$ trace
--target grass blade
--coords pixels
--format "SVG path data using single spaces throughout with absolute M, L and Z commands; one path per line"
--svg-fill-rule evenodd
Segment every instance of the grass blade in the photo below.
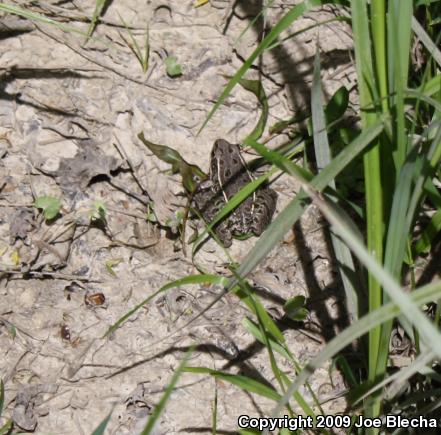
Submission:
M 170 382 L 168 384 L 164 394 L 155 408 L 152 413 L 145 427 L 140 435 L 149 435 L 153 430 L 155 425 L 165 408 L 165 406 L 169 399 L 173 391 L 175 386 L 181 375 L 183 373 L 189 359 L 194 351 L 194 347 L 191 347 L 186 353 L 183 359 L 175 371 Z
M 304 0 L 289 11 L 280 19 L 270 32 L 258 46 L 233 77 L 228 83 L 215 104 L 207 116 L 207 117 L 200 129 L 199 128 L 198 135 L 204 128 L 219 107 L 225 100 L 232 90 L 258 57 L 276 40 L 279 35 L 291 25 L 293 21 L 294 21 L 304 13 L 314 7 L 322 5 L 329 2 L 320 0 Z
M 317 49 L 314 65 L 314 70 L 311 97 L 311 105 L 314 147 L 318 170 L 320 170 L 331 163 L 331 153 L 326 128 L 326 118 L 324 108 L 325 106 L 322 92 L 320 74 L 320 59 L 319 52 Z M 352 281 L 356 275 L 355 268 L 351 253 L 348 247 L 337 237 L 331 233 L 331 239 L 334 251 L 338 264 L 338 268 L 346 295 L 347 307 L 350 319 L 357 319 L 359 316 L 359 307 L 358 296 L 355 285 Z M 335 183 L 333 179 L 329 184 L 335 190 Z M 356 288 L 361 289 L 359 282 Z
M 105 338 L 109 336 L 117 329 L 137 311 L 148 303 L 157 296 L 163 292 L 175 287 L 183 285 L 194 284 L 203 284 L 207 283 L 224 285 L 226 281 L 225 277 L 220 277 L 216 275 L 200 274 L 202 275 L 191 275 L 175 281 L 169 283 L 165 285 L 151 295 L 149 296 L 129 311 L 109 328 L 103 336 L 102 338 Z
M 412 20 L 412 29 L 421 41 L 425 46 L 435 61 L 438 65 L 438 67 L 441 67 L 441 51 L 438 49 L 436 44 L 435 44 L 415 17 L 413 15 Z
M 106 428 L 110 420 L 113 409 L 98 426 L 92 433 L 92 435 L 104 435 L 105 431 Z
M 292 227 L 299 218 L 303 212 L 304 207 L 308 202 L 308 196 L 302 191 L 288 205 L 273 221 L 259 239 L 256 244 L 244 260 L 236 272 L 241 276 L 245 277 L 257 266 Z M 383 130 L 383 122 L 380 120 L 367 129 L 352 142 L 326 167 L 311 181 L 311 185 L 320 191 L 324 189 L 353 158 L 372 142 Z M 303 181 L 293 164 L 288 160 L 279 155 L 269 151 L 262 147 L 257 150 L 266 158 L 274 164 L 283 165 L 288 171 L 292 175 Z M 232 287 L 231 281 L 228 288 Z
M 361 318 L 330 341 L 320 353 L 303 368 L 284 395 L 281 401 L 270 415 L 274 416 L 278 415 L 294 392 L 309 379 L 312 374 L 327 361 L 355 340 L 368 332 L 373 328 L 395 317 L 400 313 L 400 308 L 395 304 L 390 302 L 375 310 Z M 410 298 L 415 305 L 420 305 L 430 301 L 441 297 L 441 281 L 422 287 L 411 294 Z
M 96 0 L 95 4 L 95 8 L 89 27 L 86 37 L 86 41 L 84 42 L 87 42 L 93 33 L 96 27 L 97 21 L 101 14 L 106 4 L 107 0 Z
M 280 394 L 273 388 L 248 377 L 240 375 L 235 375 L 203 367 L 188 367 L 183 371 L 193 373 L 208 374 L 216 378 L 237 386 L 243 390 L 254 393 L 272 400 L 277 401 L 281 398 Z

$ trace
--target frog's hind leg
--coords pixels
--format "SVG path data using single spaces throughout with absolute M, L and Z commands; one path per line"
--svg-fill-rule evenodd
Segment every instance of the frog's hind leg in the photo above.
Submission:
M 214 228 L 214 231 L 216 235 L 226 248 L 230 247 L 232 244 L 232 232 L 229 226 L 229 222 L 228 218 L 224 217 L 222 221 L 216 224 Z M 208 222 L 212 222 L 213 219 L 225 205 L 225 203 L 222 199 L 219 192 L 218 192 L 217 196 L 211 200 L 211 207 L 206 217 Z
M 232 244 L 232 233 L 230 228 L 226 219 L 225 219 L 217 225 L 216 226 L 214 230 L 216 234 L 219 239 L 223 244 L 225 248 L 229 248 Z
M 276 207 L 277 197 L 277 193 L 273 190 L 268 188 L 264 188 L 256 192 L 256 200 L 254 205 L 254 209 L 252 227 L 252 231 L 256 236 L 260 236 L 269 224 L 270 223 Z

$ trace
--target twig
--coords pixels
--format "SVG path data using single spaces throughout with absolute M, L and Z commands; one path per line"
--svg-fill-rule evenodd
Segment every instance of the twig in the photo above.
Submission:
M 0 273 L 4 273 L 14 275 L 30 275 L 36 278 L 44 278 L 45 276 L 49 276 L 54 278 L 59 279 L 70 281 L 79 281 L 95 283 L 101 283 L 106 282 L 99 279 L 95 279 L 83 276 L 66 274 L 58 272 L 40 271 L 26 271 L 26 272 L 9 269 L 0 269 Z
M 127 153 L 118 136 L 115 134 L 116 139 L 118 143 L 118 144 L 113 143 L 113 144 L 123 158 L 125 159 L 131 170 L 132 175 L 135 181 L 138 185 L 142 192 L 148 196 L 151 201 L 150 195 L 149 197 L 148 193 L 147 190 L 146 190 L 137 176 L 136 173 L 133 163 Z

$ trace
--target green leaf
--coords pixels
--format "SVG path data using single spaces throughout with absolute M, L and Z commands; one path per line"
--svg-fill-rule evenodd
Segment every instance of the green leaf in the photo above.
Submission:
M 155 156 L 165 162 L 171 164 L 173 173 L 180 173 L 183 181 L 183 186 L 188 192 L 193 193 L 197 187 L 197 180 L 206 179 L 207 176 L 198 166 L 190 164 L 184 160 L 182 156 L 175 150 L 167 146 L 153 143 L 145 139 L 143 132 L 139 132 L 138 137 Z
M 173 233 L 175 234 L 179 232 L 182 228 L 184 216 L 183 212 L 179 210 L 175 212 L 175 214 L 166 220 L 165 225 L 170 228 Z
M 412 29 L 415 34 L 421 42 L 425 47 L 430 55 L 436 62 L 439 66 L 441 63 L 441 53 L 437 46 L 437 42 L 432 40 L 432 39 L 427 33 L 423 27 L 415 17 L 416 16 L 412 16 Z
M 415 246 L 415 250 L 416 254 L 427 253 L 430 251 L 432 241 L 437 234 L 441 231 L 441 210 L 438 210 L 432 217 L 429 223 L 421 235 L 420 239 L 418 241 Z
M 0 418 L 1 416 L 3 411 L 5 395 L 4 392 L 4 384 L 2 379 L 0 379 Z M 0 435 L 4 435 L 9 434 L 13 424 L 12 420 L 8 420 L 1 428 L 0 426 Z
M 251 92 L 255 95 L 259 102 L 262 106 L 262 112 L 260 117 L 256 125 L 251 133 L 244 139 L 243 143 L 247 143 L 248 140 L 258 140 L 262 135 L 265 128 L 266 124 L 268 118 L 269 108 L 267 97 L 264 89 L 260 80 L 254 80 L 240 79 L 239 84 L 245 89 Z
M 93 32 L 96 26 L 97 21 L 103 10 L 106 3 L 106 0 L 96 0 L 95 4 L 95 8 L 91 21 L 87 34 L 86 39 L 86 43 L 88 39 L 89 39 Z
M 4 391 L 4 384 L 2 379 L 0 379 L 0 416 L 2 415 L 4 403 L 4 396 L 5 398 Z
M 326 121 L 328 125 L 336 121 L 342 117 L 346 111 L 349 103 L 349 92 L 345 86 L 342 86 L 336 91 L 326 106 L 325 113 Z
M 87 34 L 81 30 L 73 26 L 68 26 L 55 20 L 50 19 L 45 16 L 29 11 L 25 9 L 2 3 L 0 3 L 0 11 L 20 16 L 31 21 L 35 21 L 55 27 L 63 31 L 73 33 L 79 34 L 83 36 L 87 36 Z M 105 42 L 107 47 L 110 45 L 103 40 L 100 40 L 100 42 Z
M 59 199 L 55 197 L 49 196 L 43 196 L 37 198 L 34 203 L 34 206 L 39 209 L 42 209 L 45 219 L 50 220 L 56 217 L 59 213 L 61 207 L 61 203 Z
M 252 294 L 252 289 L 246 281 L 242 281 L 240 290 L 236 292 L 238 296 L 259 319 L 261 325 L 264 329 L 269 334 L 280 343 L 284 344 L 285 340 L 282 333 L 279 328 L 270 316 L 259 299 Z
M 110 260 L 106 261 L 105 266 L 108 273 L 114 277 L 117 277 L 117 275 L 115 271 L 114 272 L 113 267 L 117 265 L 123 261 L 123 258 L 116 258 L 114 259 L 108 259 Z
M 153 223 L 157 223 L 158 221 L 156 215 L 152 209 L 151 211 L 147 213 L 146 218 L 147 221 Z
M 261 330 L 257 324 L 247 317 L 242 320 L 242 326 L 260 342 L 265 345 L 265 338 L 264 338 Z M 290 355 L 289 350 L 280 343 L 280 341 L 276 341 L 271 335 L 267 333 L 267 339 L 272 349 L 277 352 L 285 358 L 292 360 L 292 355 Z
M 269 133 L 272 134 L 276 134 L 281 132 L 293 124 L 302 122 L 306 120 L 310 116 L 310 112 L 307 110 L 301 110 L 298 112 L 293 116 L 288 119 L 282 120 L 277 122 L 271 126 L 269 128 Z
M 104 419 L 93 432 L 92 435 L 104 435 L 105 430 L 110 420 L 113 409 L 112 410 Z
M 15 339 L 17 335 L 17 330 L 15 325 L 11 323 L 11 324 L 8 325 L 8 331 L 13 339 Z
M 13 426 L 13 422 L 12 420 L 8 420 L 0 429 L 0 435 L 7 435 L 11 433 L 11 430 Z
M 176 77 L 182 75 L 182 70 L 181 66 L 178 62 L 176 57 L 174 56 L 168 56 L 165 60 L 166 70 L 167 74 L 171 77 Z
M 304 321 L 308 314 L 308 310 L 304 307 L 305 303 L 305 296 L 299 295 L 285 302 L 284 306 L 284 310 L 286 314 L 290 318 L 295 321 Z
M 348 104 L 349 96 L 346 88 L 342 87 L 332 97 L 325 110 L 323 110 L 324 104 L 324 98 L 322 89 L 320 61 L 319 51 L 317 50 L 314 63 L 313 81 L 311 91 L 311 127 L 314 144 L 314 148 L 318 171 L 332 163 L 331 152 L 328 135 L 327 127 L 327 123 L 335 121 L 343 116 Z M 360 286 L 357 282 L 356 272 L 351 252 L 338 237 L 331 233 L 330 237 L 336 258 L 340 275 L 342 280 L 346 296 L 346 304 L 349 316 L 355 319 L 358 318 L 360 304 L 357 290 Z M 301 310 L 298 314 L 300 320 L 302 316 L 306 316 L 305 310 Z M 332 189 L 337 188 L 333 179 L 329 184 Z
M 102 201 L 98 200 L 94 202 L 92 208 L 89 213 L 90 215 L 90 220 L 93 221 L 101 221 L 104 223 L 106 222 L 107 210 L 106 204 Z
M 327 361 L 359 337 L 371 330 L 373 327 L 396 317 L 401 309 L 395 304 L 390 302 L 373 311 L 361 318 L 343 331 L 329 342 L 297 375 L 285 393 L 283 398 L 272 412 L 273 416 L 278 415 L 286 405 L 293 394 L 311 377 L 313 373 Z M 410 298 L 417 307 L 426 302 L 439 298 L 441 294 L 441 283 L 438 282 L 421 287 L 410 294 Z

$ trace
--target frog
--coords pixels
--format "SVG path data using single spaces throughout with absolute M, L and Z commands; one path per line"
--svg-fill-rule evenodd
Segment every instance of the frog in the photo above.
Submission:
M 250 170 L 242 155 L 239 144 L 232 144 L 223 139 L 219 139 L 214 142 L 210 157 L 210 171 L 209 178 L 200 185 L 194 196 L 195 207 L 207 223 L 211 223 L 214 217 L 236 193 L 256 177 Z M 276 209 L 277 193 L 266 185 L 261 185 L 227 216 L 214 227 L 215 234 L 226 248 L 230 247 L 234 237 L 241 238 L 253 234 L 259 237 L 269 224 Z

